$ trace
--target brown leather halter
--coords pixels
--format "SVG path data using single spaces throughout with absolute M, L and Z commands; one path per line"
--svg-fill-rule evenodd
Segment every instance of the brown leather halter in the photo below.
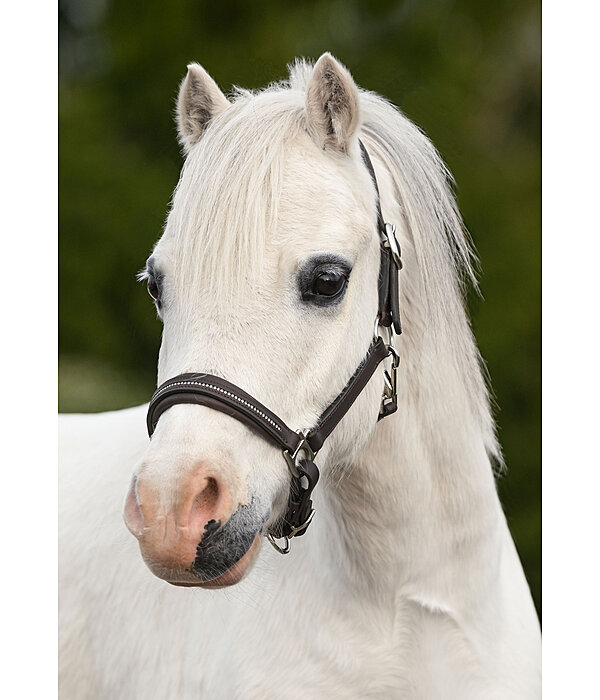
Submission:
M 380 267 L 378 285 L 379 306 L 375 329 L 375 337 L 363 360 L 342 391 L 326 409 L 312 428 L 306 432 L 292 430 L 275 414 L 242 389 L 223 378 L 203 373 L 182 374 L 168 380 L 158 387 L 150 402 L 147 417 L 148 432 L 151 437 L 162 414 L 172 406 L 183 403 L 204 405 L 229 415 L 244 423 L 282 450 L 292 476 L 286 512 L 266 537 L 280 553 L 288 553 L 290 546 L 290 539 L 304 534 L 314 515 L 311 494 L 319 478 L 319 472 L 314 462 L 314 458 L 324 442 L 350 408 L 381 362 L 387 357 L 392 356 L 391 375 L 386 369 L 384 390 L 378 420 L 391 414 L 397 410 L 396 387 L 396 375 L 399 359 L 393 344 L 393 335 L 401 333 L 398 293 L 398 273 L 402 264 L 394 226 L 384 223 L 379 200 L 379 191 L 372 163 L 363 144 L 359 141 L 363 159 L 373 181 L 377 196 L 377 226 L 380 237 Z M 387 328 L 389 336 L 387 345 L 379 333 L 380 328 Z M 275 539 L 284 538 L 284 545 L 280 546 Z

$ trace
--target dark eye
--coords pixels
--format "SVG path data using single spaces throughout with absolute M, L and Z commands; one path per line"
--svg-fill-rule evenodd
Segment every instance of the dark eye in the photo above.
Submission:
M 155 277 L 152 275 L 150 275 L 147 280 L 147 289 L 150 296 L 157 302 L 159 298 L 159 287 Z
M 346 284 L 347 277 L 339 272 L 331 271 L 324 271 L 317 274 L 313 281 L 311 290 L 312 294 L 328 297 L 333 297 L 340 293 Z
M 154 301 L 160 316 L 162 301 L 163 274 L 157 267 L 152 256 L 147 260 L 145 269 L 138 274 L 138 278 L 146 283 L 148 293 Z
M 346 290 L 352 267 L 350 261 L 341 256 L 329 253 L 321 253 L 309 258 L 300 268 L 298 272 L 298 284 L 302 300 L 315 306 L 332 307 L 338 304 L 343 298 Z

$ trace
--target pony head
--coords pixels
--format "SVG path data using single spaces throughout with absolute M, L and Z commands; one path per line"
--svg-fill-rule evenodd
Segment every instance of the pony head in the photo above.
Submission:
M 371 344 L 378 305 L 377 287 L 380 259 L 375 185 L 360 153 L 359 134 L 373 156 L 379 182 L 386 194 L 381 206 L 393 211 L 403 249 L 416 258 L 424 252 L 431 262 L 402 292 L 401 308 L 409 294 L 416 298 L 424 284 L 444 302 L 431 308 L 461 308 L 453 256 L 469 257 L 442 163 L 425 136 L 383 99 L 358 90 L 348 71 L 328 53 L 313 66 L 300 61 L 292 69 L 290 80 L 255 93 L 238 90 L 229 101 L 202 67 L 192 63 L 180 89 L 177 107 L 178 133 L 186 158 L 162 238 L 156 245 L 143 274 L 164 326 L 158 366 L 158 383 L 187 372 L 204 372 L 226 378 L 268 407 L 294 429 L 309 429 L 350 379 Z M 242 423 L 207 406 L 175 405 L 162 415 L 144 457 L 135 472 L 125 506 L 125 522 L 139 542 L 144 559 L 155 574 L 173 584 L 218 587 L 237 583 L 249 568 L 264 540 L 286 510 L 291 475 L 280 451 Z M 352 463 L 376 427 L 384 381 L 380 368 L 321 450 L 318 462 L 325 476 Z M 417 182 L 415 193 L 380 164 L 386 160 L 384 129 L 386 114 L 401 132 L 406 168 Z M 431 230 L 429 248 L 421 250 L 410 237 L 411 227 Z M 432 320 L 413 310 L 411 320 L 417 336 Z M 443 329 L 445 312 L 435 326 Z
M 158 371 L 159 383 L 180 373 L 200 371 L 228 378 L 277 413 L 288 425 L 308 429 L 344 386 L 370 346 L 376 314 L 379 259 L 375 187 L 360 154 L 358 135 L 361 119 L 358 90 L 347 70 L 327 53 L 313 67 L 298 65 L 296 84 L 255 94 L 239 91 L 231 103 L 199 64 L 191 64 L 179 91 L 177 125 L 186 159 L 164 232 L 147 263 L 145 276 L 164 326 Z M 125 506 L 125 519 L 152 571 L 174 584 L 220 586 L 238 582 L 254 558 L 263 537 L 284 512 L 291 478 L 282 453 L 235 419 L 202 406 L 178 405 L 168 410 L 161 419 L 144 458 L 135 473 Z M 350 462 L 376 424 L 381 393 L 379 383 L 364 392 L 322 452 L 321 467 Z

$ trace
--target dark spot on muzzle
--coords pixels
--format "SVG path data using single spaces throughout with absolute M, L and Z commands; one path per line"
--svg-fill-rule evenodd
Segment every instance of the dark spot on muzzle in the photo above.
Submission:
M 206 524 L 202 540 L 197 546 L 196 557 L 191 567 L 191 571 L 202 581 L 210 581 L 225 573 L 248 551 L 256 536 L 261 530 L 268 517 L 258 512 L 253 499 L 248 506 L 240 506 L 222 527 L 220 521 L 212 520 Z

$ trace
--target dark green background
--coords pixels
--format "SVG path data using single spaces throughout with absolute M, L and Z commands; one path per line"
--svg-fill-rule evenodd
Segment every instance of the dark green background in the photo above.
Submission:
M 262 2 L 186 0 L 133 2 L 62 0 L 59 5 L 60 47 L 60 411 L 91 411 L 122 407 L 147 400 L 153 390 L 160 327 L 145 291 L 134 279 L 160 232 L 182 162 L 175 136 L 173 109 L 177 86 L 190 60 L 200 61 L 227 92 L 233 84 L 257 88 L 286 75 L 285 65 L 299 55 L 315 59 L 327 49 L 348 66 L 359 85 L 387 96 L 430 135 L 456 178 L 458 201 L 481 258 L 483 302 L 472 294 L 469 300 L 475 333 L 490 373 L 496 397 L 499 429 L 509 471 L 499 482 L 501 496 L 539 611 L 541 607 L 540 498 L 541 465 L 540 256 L 540 6 L 533 0 L 432 0 L 352 2 L 337 0 L 269 0 Z

